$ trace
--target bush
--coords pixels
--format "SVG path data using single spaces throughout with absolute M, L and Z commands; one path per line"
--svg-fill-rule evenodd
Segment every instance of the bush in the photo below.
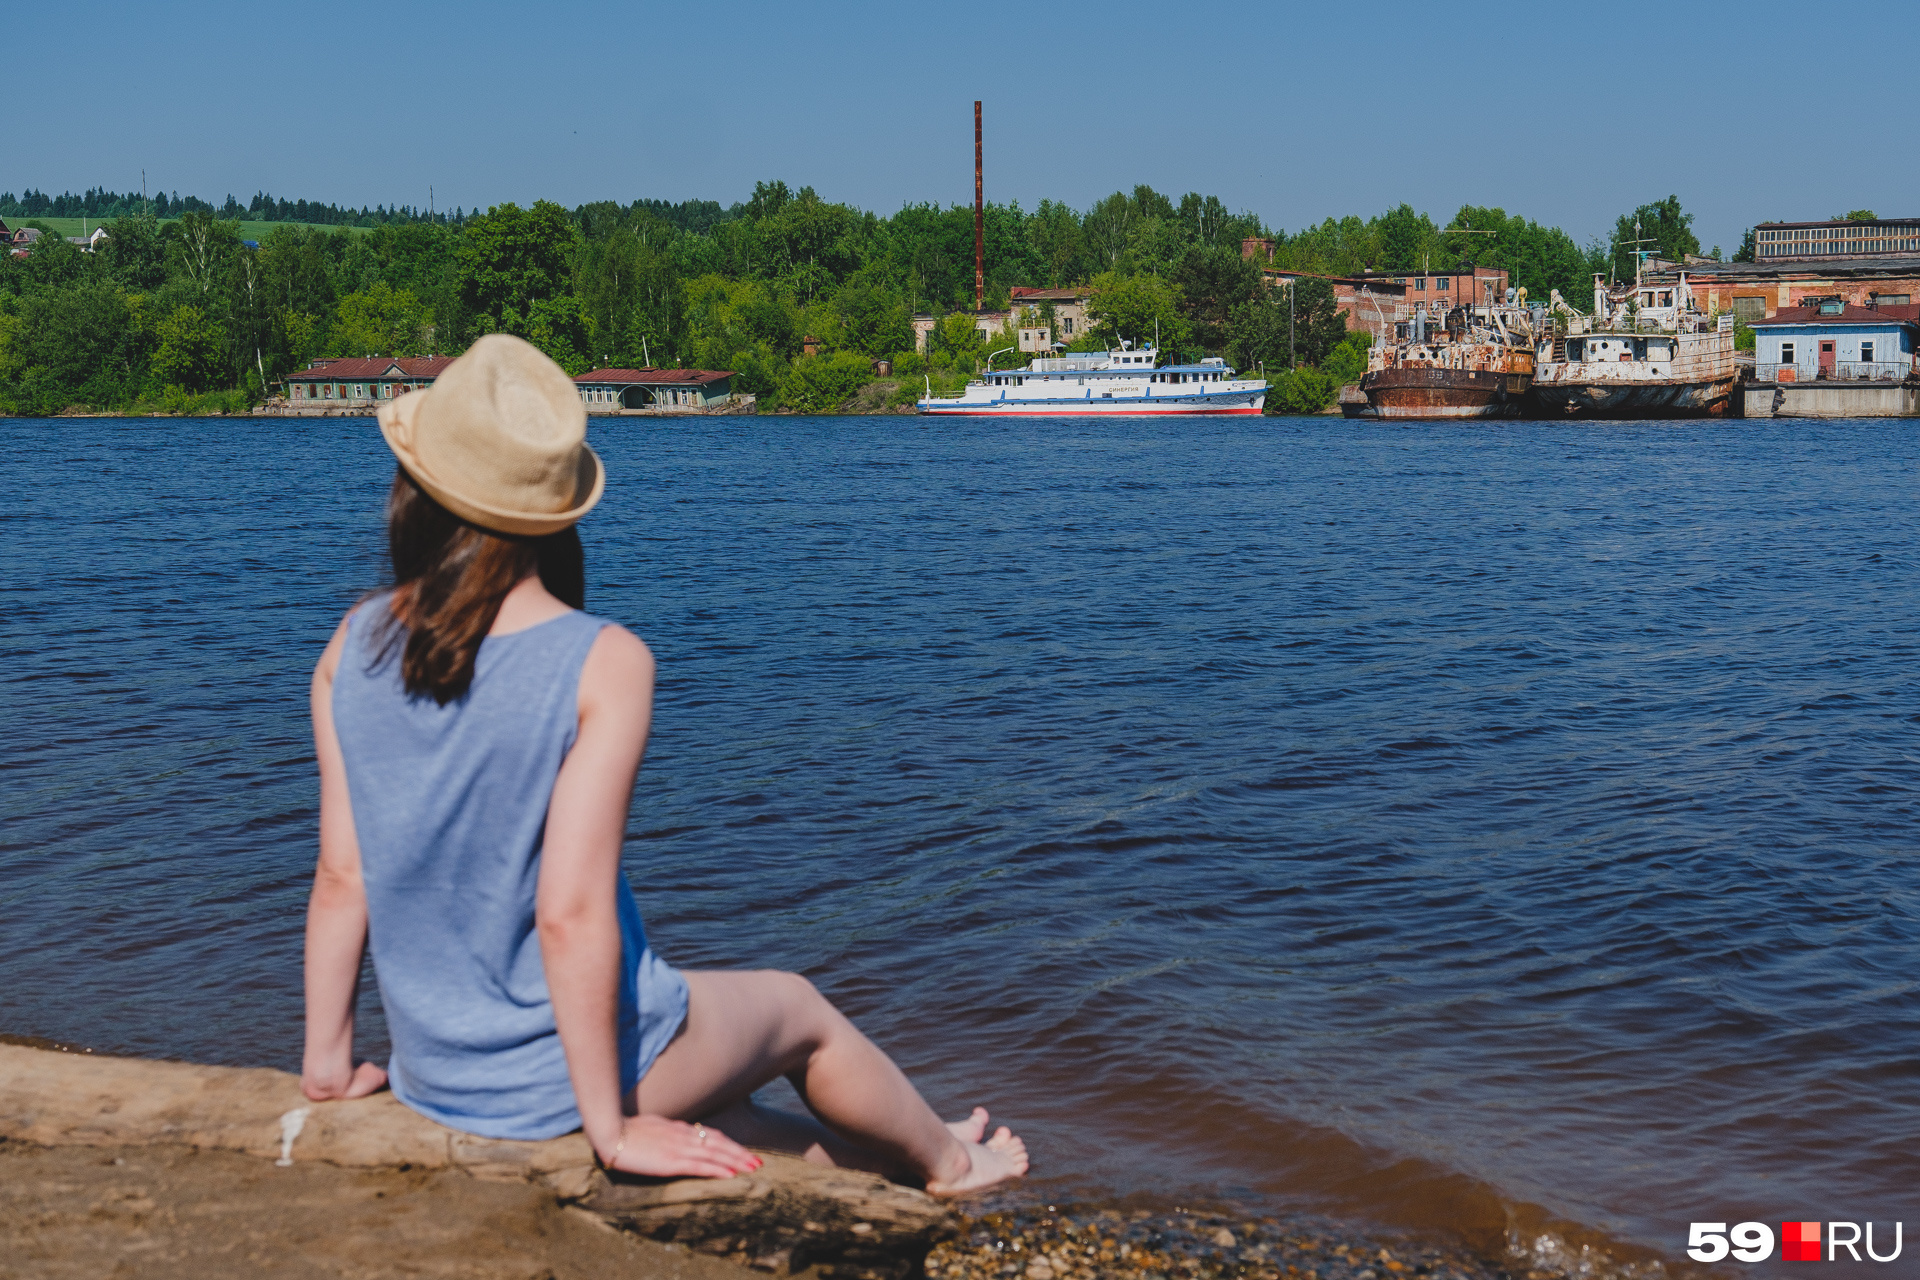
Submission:
M 1283 373 L 1272 379 L 1269 386 L 1266 405 L 1269 412 L 1292 414 L 1307 414 L 1318 413 L 1334 404 L 1341 384 L 1326 373 L 1308 366 Z
M 158 398 L 142 395 L 132 404 L 133 412 L 142 415 L 171 415 L 185 417 L 203 417 L 217 415 L 239 415 L 247 413 L 257 403 L 257 399 L 244 390 L 218 390 L 199 393 L 191 392 L 177 384 L 170 384 L 161 391 Z
M 734 371 L 733 387 L 736 392 L 755 395 L 759 399 L 771 401 L 777 399 L 780 387 L 788 369 L 787 363 L 765 346 L 766 345 L 734 351 L 727 359 L 706 367 L 726 368 Z
M 1357 382 L 1367 369 L 1369 351 L 1372 341 L 1372 334 L 1365 330 L 1353 331 L 1330 352 L 1322 368 L 1338 387 Z
M 783 386 L 781 398 L 784 407 L 806 414 L 830 413 L 872 379 L 872 366 L 867 358 L 852 352 L 843 351 L 804 358 L 795 362 Z

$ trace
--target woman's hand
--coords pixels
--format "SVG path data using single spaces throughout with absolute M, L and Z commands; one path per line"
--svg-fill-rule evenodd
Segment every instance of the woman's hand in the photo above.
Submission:
M 699 1124 L 689 1124 L 657 1116 L 625 1117 L 616 1153 L 610 1148 L 599 1153 L 604 1165 L 623 1172 L 658 1177 L 700 1177 L 723 1178 L 759 1169 L 765 1162 L 715 1129 Z
M 302 1073 L 302 1088 L 306 1097 L 313 1101 L 347 1100 L 367 1096 L 387 1086 L 387 1072 L 369 1060 L 350 1072 L 334 1071 L 323 1072 L 310 1070 Z

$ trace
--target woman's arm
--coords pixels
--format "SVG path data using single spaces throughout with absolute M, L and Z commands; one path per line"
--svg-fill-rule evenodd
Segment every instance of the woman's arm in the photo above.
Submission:
M 367 931 L 367 905 L 343 759 L 331 715 L 332 683 L 345 642 L 346 624 L 343 619 L 316 668 L 311 689 L 311 704 L 321 781 L 320 854 L 308 911 L 305 954 L 306 1038 L 301 1085 L 307 1097 L 317 1101 L 359 1097 L 376 1091 L 386 1083 L 386 1072 L 368 1061 L 355 1070 L 352 1059 L 355 1004 Z
M 556 779 L 547 821 L 536 898 L 536 919 L 546 979 L 585 1134 L 602 1160 L 625 1171 L 662 1176 L 725 1176 L 758 1166 L 758 1159 L 711 1129 L 702 1137 L 689 1125 L 659 1117 L 624 1116 L 617 1029 L 622 943 L 616 905 L 621 851 L 632 789 L 650 728 L 654 662 L 644 643 L 624 629 L 606 626 L 595 640 L 580 674 L 578 735 Z

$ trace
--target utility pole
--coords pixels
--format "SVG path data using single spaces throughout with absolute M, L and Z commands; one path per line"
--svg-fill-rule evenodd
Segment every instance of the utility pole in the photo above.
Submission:
M 1294 295 L 1297 278 L 1289 281 L 1288 287 L 1289 295 L 1289 345 L 1290 369 L 1297 369 L 1297 358 L 1295 354 L 1295 320 Z
M 975 209 L 974 223 L 976 248 L 976 315 L 983 310 L 984 286 L 983 164 L 982 103 L 977 99 L 974 108 L 976 142 Z

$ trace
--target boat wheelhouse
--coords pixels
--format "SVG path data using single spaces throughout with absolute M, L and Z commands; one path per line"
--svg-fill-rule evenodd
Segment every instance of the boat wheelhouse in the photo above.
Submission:
M 1157 348 L 1134 349 L 1125 341 L 1117 351 L 1063 354 L 1033 359 L 1025 369 L 989 370 L 955 396 L 936 397 L 930 392 L 917 403 L 921 413 L 1006 416 L 1260 414 L 1267 385 L 1263 379 L 1239 379 L 1222 358 L 1208 357 L 1196 364 L 1160 366 Z

